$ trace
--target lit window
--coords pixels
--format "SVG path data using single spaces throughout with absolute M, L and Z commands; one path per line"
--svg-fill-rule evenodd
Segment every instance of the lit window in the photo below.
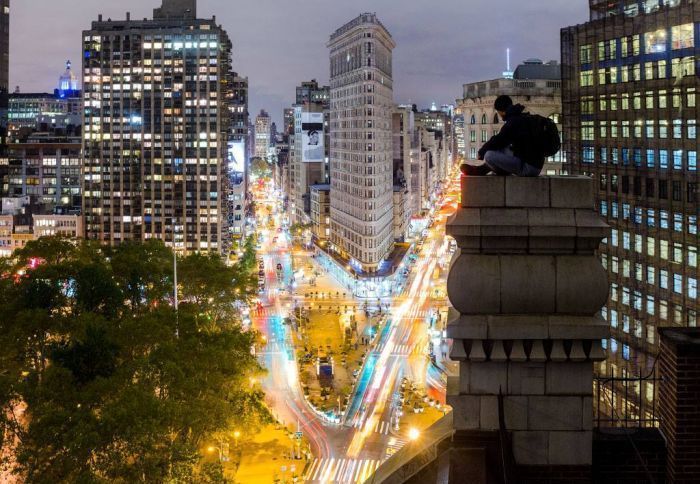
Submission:
M 681 25 L 672 27 L 671 31 L 672 39 L 672 49 L 680 49 L 694 47 L 694 23 L 688 23 Z

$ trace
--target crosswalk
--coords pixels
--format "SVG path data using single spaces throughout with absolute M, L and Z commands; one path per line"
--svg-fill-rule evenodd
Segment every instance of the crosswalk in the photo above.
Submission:
M 373 432 L 383 435 L 389 435 L 391 430 L 391 423 L 387 421 L 377 421 L 374 426 Z M 370 424 L 366 421 L 362 419 L 357 419 L 353 424 L 353 428 L 360 428 L 365 427 Z
M 310 483 L 363 483 L 373 474 L 380 465 L 381 461 L 374 459 L 344 459 L 327 458 L 323 459 L 316 459 L 312 463 L 304 477 L 304 481 Z
M 398 345 L 391 342 L 383 343 L 376 347 L 376 352 L 381 353 L 383 352 L 387 344 L 392 345 L 389 353 L 393 356 L 404 356 L 420 354 L 424 352 L 425 348 L 425 344 L 414 345 L 404 344 Z

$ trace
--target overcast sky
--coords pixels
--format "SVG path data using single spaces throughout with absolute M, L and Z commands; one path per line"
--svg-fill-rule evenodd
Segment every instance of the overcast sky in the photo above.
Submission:
M 329 64 L 326 42 L 335 29 L 364 11 L 376 12 L 397 43 L 394 53 L 394 98 L 397 103 L 412 102 L 427 108 L 431 102 L 452 103 L 460 96 L 462 83 L 498 77 L 505 68 L 505 49 L 510 46 L 514 65 L 529 57 L 560 60 L 559 29 L 587 21 L 587 0 L 199 0 L 199 17 L 216 16 L 234 43 L 234 70 L 249 77 L 251 117 L 263 107 L 279 122 L 284 107 L 294 102 L 295 86 L 303 80 L 314 78 L 327 84 Z M 81 34 L 101 12 L 106 18 L 123 19 L 129 10 L 134 18 L 151 17 L 153 8 L 160 5 L 161 0 L 11 0 L 11 91 L 18 84 L 24 92 L 53 90 L 66 59 L 81 62 Z

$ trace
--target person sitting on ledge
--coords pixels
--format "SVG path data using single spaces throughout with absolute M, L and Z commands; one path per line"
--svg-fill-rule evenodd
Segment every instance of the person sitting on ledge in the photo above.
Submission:
M 469 176 L 484 176 L 493 173 L 503 176 L 513 175 L 525 177 L 537 177 L 542 170 L 545 159 L 539 140 L 533 139 L 533 118 L 541 118 L 537 116 L 532 116 L 525 111 L 525 106 L 518 104 L 514 105 L 512 99 L 506 95 L 500 95 L 495 102 L 495 108 L 499 115 L 505 123 L 498 134 L 494 135 L 489 141 L 484 144 L 478 154 L 478 159 L 485 162 L 481 165 L 475 165 L 463 164 L 461 168 L 464 175 Z

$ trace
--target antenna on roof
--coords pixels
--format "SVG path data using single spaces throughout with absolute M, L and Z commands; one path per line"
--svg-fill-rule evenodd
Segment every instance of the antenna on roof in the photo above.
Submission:
M 510 58 L 510 48 L 506 48 L 506 52 L 507 70 L 502 73 L 503 77 L 506 79 L 513 79 L 514 75 L 515 74 L 511 71 Z

